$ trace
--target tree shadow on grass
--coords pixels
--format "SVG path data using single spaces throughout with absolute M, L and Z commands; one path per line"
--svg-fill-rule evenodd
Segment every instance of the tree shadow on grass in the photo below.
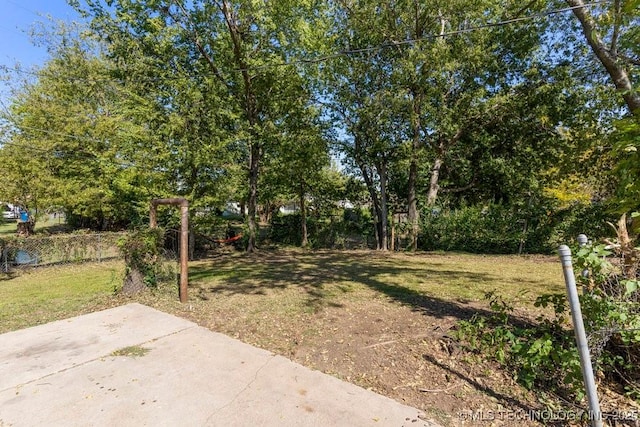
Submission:
M 503 412 L 499 412 L 501 408 L 485 408 L 485 415 L 489 415 L 489 411 L 493 410 L 497 421 L 501 415 L 506 419 L 510 419 L 518 415 L 523 420 L 530 416 L 535 416 L 537 408 L 536 408 L 520 400 L 515 397 L 498 392 L 492 388 L 482 384 L 477 380 L 464 373 L 457 370 L 446 364 L 439 361 L 431 355 L 425 354 L 422 356 L 426 361 L 448 372 L 482 393 L 492 397 L 505 406 L 516 409 L 509 413 Z M 562 425 L 561 423 L 557 424 L 550 423 L 546 425 Z M 470 412 L 474 411 L 470 408 Z
M 437 318 L 453 317 L 462 320 L 468 320 L 475 314 L 490 315 L 488 311 L 442 298 L 430 296 L 418 290 L 399 284 L 385 281 L 384 277 L 395 277 L 409 274 L 415 279 L 425 283 L 430 281 L 442 283 L 453 282 L 471 283 L 480 282 L 489 282 L 496 279 L 487 274 L 447 269 L 438 270 L 425 265 L 416 266 L 409 264 L 403 266 L 400 261 L 372 252 L 339 252 L 331 251 L 309 252 L 283 251 L 267 251 L 249 255 L 236 255 L 214 260 L 207 264 L 190 267 L 190 278 L 195 283 L 200 282 L 198 293 L 200 298 L 206 299 L 214 295 L 232 295 L 236 294 L 263 295 L 274 290 L 282 290 L 294 287 L 306 293 L 308 297 L 307 305 L 315 307 L 324 304 L 340 307 L 340 294 L 350 292 L 349 282 L 368 287 L 413 310 Z M 207 284 L 212 278 L 216 283 L 212 285 Z
M 372 252 L 314 252 L 277 251 L 261 253 L 257 255 L 236 255 L 192 267 L 191 277 L 199 288 L 199 296 L 204 299 L 242 294 L 259 296 L 286 290 L 298 290 L 306 296 L 306 305 L 313 308 L 325 306 L 342 307 L 341 301 L 347 301 L 354 287 L 362 286 L 376 292 L 394 302 L 429 317 L 449 320 L 467 320 L 476 315 L 491 316 L 491 311 L 452 300 L 426 294 L 424 290 L 431 283 L 457 283 L 492 282 L 497 279 L 490 274 L 465 271 L 443 265 L 437 266 L 429 262 L 422 261 L 411 264 L 411 260 L 386 259 L 386 255 Z M 424 355 L 425 360 L 459 378 L 475 389 L 502 402 L 512 408 L 518 408 L 528 413 L 532 408 L 515 397 L 504 394 L 449 366 L 430 355 Z M 403 284 L 403 274 L 414 283 L 421 283 L 420 287 L 413 289 L 411 283 Z M 517 318 L 511 320 L 524 325 L 528 321 Z

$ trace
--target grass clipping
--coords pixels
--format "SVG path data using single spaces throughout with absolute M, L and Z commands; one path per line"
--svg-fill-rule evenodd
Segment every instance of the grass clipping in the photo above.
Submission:
M 139 357 L 141 357 L 147 354 L 150 350 L 141 346 L 129 346 L 117 350 L 111 353 L 112 356 Z

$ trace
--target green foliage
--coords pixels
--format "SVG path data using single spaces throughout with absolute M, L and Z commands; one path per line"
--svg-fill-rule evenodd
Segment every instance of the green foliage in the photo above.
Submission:
M 612 136 L 614 143 L 614 148 L 613 153 L 616 163 L 613 173 L 617 180 L 616 193 L 613 202 L 620 212 L 627 212 L 631 210 L 636 210 L 640 208 L 640 117 L 631 117 L 616 122 L 616 131 Z
M 88 27 L 75 34 L 63 32 L 49 47 L 52 57 L 35 78 L 15 93 L 0 150 L 0 198 L 34 208 L 63 207 L 71 226 L 104 229 L 123 228 L 143 223 L 151 197 L 186 196 L 194 208 L 219 208 L 229 201 L 242 201 L 248 207 L 250 244 L 255 239 L 257 203 L 275 205 L 284 200 L 315 201 L 308 211 L 329 215 L 345 182 L 337 171 L 329 168 L 329 141 L 338 142 L 348 168 L 360 176 L 375 217 L 370 226 L 379 228 L 390 215 L 386 208 L 408 211 L 413 221 L 416 205 L 444 199 L 451 207 L 492 205 L 488 216 L 473 207 L 435 219 L 427 212 L 422 247 L 480 252 L 515 252 L 524 241 L 527 252 L 547 251 L 573 229 L 563 208 L 540 201 L 544 185 L 566 202 L 590 200 L 595 190 L 573 198 L 576 189 L 593 189 L 582 181 L 600 179 L 574 173 L 586 157 L 609 158 L 601 137 L 606 119 L 619 111 L 592 97 L 601 86 L 586 79 L 584 84 L 565 58 L 592 58 L 573 46 L 573 27 L 562 25 L 563 37 L 549 38 L 549 25 L 567 14 L 505 25 L 486 25 L 492 19 L 538 13 L 545 3 L 492 0 L 381 4 L 370 0 L 355 2 L 292 1 L 262 2 L 244 0 L 179 3 L 88 0 L 71 2 L 85 16 Z M 619 205 L 627 209 L 637 205 L 637 122 L 620 121 L 613 156 L 618 161 Z M 593 10 L 611 42 L 618 33 L 620 52 L 632 59 L 637 51 L 635 17 L 624 5 L 624 14 L 604 6 Z M 548 175 L 561 164 L 567 165 L 569 181 Z
M 581 233 L 587 233 L 592 240 L 597 240 L 608 236 L 611 231 L 611 229 L 607 222 L 615 222 L 615 216 L 609 212 L 608 207 L 605 203 L 592 203 L 585 205 L 580 204 L 561 209 L 551 207 L 545 221 L 541 221 L 542 226 L 537 230 L 532 232 L 539 235 L 538 240 L 546 243 L 547 250 L 554 250 L 560 245 L 573 240 Z
M 423 224 L 419 242 L 420 248 L 426 250 L 464 251 L 474 253 L 517 253 L 521 249 L 528 253 L 552 253 L 560 244 L 573 239 L 580 233 L 589 232 L 590 237 L 599 238 L 607 235 L 610 229 L 605 221 L 613 219 L 603 205 L 595 204 L 584 206 L 580 205 L 554 211 L 550 206 L 548 212 L 541 206 L 523 208 L 517 205 L 483 204 L 485 205 L 463 206 L 457 209 L 432 209 L 422 213 Z
M 519 326 L 511 317 L 513 307 L 491 292 L 487 296 L 493 314 L 486 316 L 475 315 L 468 321 L 461 321 L 456 332 L 456 337 L 467 344 L 471 350 L 480 352 L 485 356 L 496 361 L 514 373 L 514 379 L 528 389 L 539 387 L 565 395 L 572 395 L 579 401 L 582 397 L 582 380 L 577 349 L 573 340 L 573 333 L 566 328 L 565 319 L 566 303 L 563 295 L 547 295 L 539 297 L 535 303 L 538 308 L 553 304 L 555 316 L 550 319 L 540 315 L 537 326 Z
M 585 396 L 578 353 L 573 332 L 568 322 L 568 303 L 564 294 L 548 294 L 537 297 L 534 306 L 544 309 L 553 308 L 553 315 L 540 315 L 534 324 L 523 324 L 512 317 L 512 307 L 493 293 L 487 295 L 491 311 L 490 315 L 476 315 L 468 321 L 461 321 L 456 332 L 457 338 L 466 343 L 470 349 L 496 361 L 513 372 L 515 379 L 528 389 L 539 388 L 579 401 Z M 580 303 L 594 368 L 597 376 L 617 379 L 629 394 L 636 398 L 640 397 L 639 391 L 640 371 L 638 364 L 640 357 L 640 306 L 637 301 L 637 278 L 619 278 L 614 265 L 605 258 L 612 253 L 603 245 L 587 245 L 577 250 L 575 257 L 576 275 L 588 291 L 580 295 Z M 585 268 L 590 272 L 588 276 L 580 274 Z
M 125 262 L 127 272 L 136 270 L 141 273 L 145 284 L 150 287 L 155 287 L 157 284 L 162 265 L 162 245 L 164 241 L 164 231 L 159 228 L 147 228 L 133 231 L 129 233 L 123 238 L 119 240 L 118 245 Z
M 33 210 L 45 210 L 52 206 L 60 207 L 66 213 L 69 224 L 78 228 L 117 229 L 125 227 L 142 214 L 142 210 L 148 210 L 148 200 L 155 191 L 162 193 L 164 189 L 157 169 L 138 161 L 144 154 L 132 146 L 150 136 L 146 123 L 139 126 L 132 122 L 123 105 L 126 91 L 122 83 L 111 79 L 113 63 L 106 58 L 98 55 L 99 47 L 82 38 L 70 39 L 65 38 L 57 44 L 50 46 L 52 57 L 39 72 L 37 80 L 26 82 L 17 89 L 8 112 L 3 115 L 11 131 L 6 133 L 0 152 L 0 178 L 5 184 L 0 192 L 0 199 L 8 200 Z
M 273 156 L 281 143 L 288 146 L 294 171 L 302 170 L 305 180 L 310 180 L 326 159 L 326 145 L 321 139 L 314 122 L 319 113 L 309 105 L 311 78 L 306 78 L 298 67 L 275 67 L 270 65 L 291 61 L 309 49 L 320 50 L 328 27 L 323 19 L 325 3 L 302 1 L 255 2 L 248 0 L 193 2 L 186 4 L 166 4 L 152 0 L 136 2 L 87 0 L 85 10 L 97 37 L 102 37 L 110 57 L 122 65 L 115 72 L 126 82 L 129 93 L 127 108 L 137 123 L 144 123 L 157 138 L 139 139 L 142 149 L 158 159 L 158 167 L 169 171 L 170 181 L 198 207 L 221 206 L 225 201 L 243 199 L 247 202 L 249 229 L 249 248 L 253 248 L 257 231 L 256 220 L 259 180 L 263 167 L 269 167 L 269 156 Z M 284 187 L 294 181 L 288 176 L 279 179 Z M 283 171 L 282 159 L 274 164 Z
M 6 247 L 6 255 L 9 261 L 13 261 L 19 251 L 25 251 L 34 261 L 38 266 L 93 261 L 101 261 L 118 255 L 117 242 L 122 234 L 103 232 L 98 234 L 79 231 L 68 234 L 47 234 L 42 232 L 28 237 L 16 236 L 9 237 L 4 240 L 0 238 L 0 250 Z
M 351 168 L 361 175 L 369 190 L 372 205 L 381 223 L 386 216 L 385 189 L 396 205 L 403 206 L 413 218 L 416 195 L 427 195 L 426 205 L 431 205 L 449 189 L 456 192 L 448 197 L 457 203 L 497 203 L 513 204 L 527 198 L 541 186 L 541 178 L 570 142 L 558 131 L 562 127 L 571 127 L 582 115 L 586 102 L 579 86 L 565 66 L 549 66 L 535 52 L 544 45 L 545 23 L 541 22 L 504 26 L 458 34 L 454 37 L 442 36 L 453 29 L 485 25 L 487 16 L 508 16 L 534 10 L 542 4 L 511 2 L 455 0 L 450 2 L 382 5 L 376 2 L 359 2 L 357 7 L 341 3 L 335 12 L 336 32 L 339 36 L 334 41 L 337 49 L 386 45 L 394 48 L 367 50 L 366 54 L 335 59 L 327 67 L 328 86 L 335 105 L 335 115 L 344 129 L 341 147 Z M 510 251 L 515 242 L 494 242 L 487 245 L 490 252 Z
M 311 248 L 337 248 L 341 249 L 359 247 L 368 247 L 368 243 L 373 239 L 372 232 L 372 218 L 368 212 L 358 209 L 349 209 L 344 211 L 342 217 L 329 216 L 321 217 L 312 216 L 307 219 L 309 231 L 309 240 Z M 269 237 L 272 242 L 287 245 L 300 245 L 302 237 L 300 231 L 301 215 L 297 213 L 288 215 L 278 214 L 272 220 Z
M 299 246 L 301 242 L 301 218 L 300 214 L 290 214 L 286 215 L 278 214 L 272 218 L 269 237 L 274 242 L 289 245 L 294 245 Z M 313 225 L 309 224 L 311 229 L 313 229 Z
M 429 212 L 423 214 L 423 220 L 422 233 L 419 240 L 420 249 L 429 250 L 463 251 L 474 253 L 517 253 L 522 238 L 526 238 L 524 232 L 524 222 L 528 217 L 527 213 L 514 211 L 507 207 L 500 205 L 481 205 L 477 206 L 469 206 L 454 210 L 443 210 L 433 209 Z M 535 251 L 533 247 L 528 244 L 528 250 Z

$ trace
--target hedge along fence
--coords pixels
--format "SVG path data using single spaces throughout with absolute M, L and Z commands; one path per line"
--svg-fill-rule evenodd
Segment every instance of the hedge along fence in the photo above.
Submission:
M 1 256 L 0 261 L 0 270 L 6 273 L 19 268 L 42 266 L 93 261 L 97 262 L 121 257 L 117 242 L 127 234 L 122 232 L 112 233 L 103 233 L 72 234 L 44 236 L 14 237 L 6 239 L 0 239 Z
M 607 213 L 606 206 L 597 204 L 586 206 L 579 206 L 551 213 L 541 212 L 545 206 L 520 208 L 495 204 L 466 206 L 455 210 L 437 210 L 422 213 L 422 229 L 419 238 L 419 248 L 425 250 L 462 251 L 476 253 L 492 253 L 507 254 L 523 252 L 528 253 L 544 253 L 553 254 L 558 246 L 586 230 L 590 230 L 590 238 L 596 239 L 607 236 L 610 231 L 607 221 L 616 222 L 616 218 Z

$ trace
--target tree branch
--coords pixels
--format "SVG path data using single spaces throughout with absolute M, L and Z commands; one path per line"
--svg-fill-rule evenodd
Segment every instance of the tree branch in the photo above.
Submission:
M 618 41 L 621 22 L 621 4 L 620 0 L 615 0 L 614 5 L 614 17 L 615 15 L 614 23 L 614 27 L 609 48 L 609 51 L 614 58 L 618 57 L 617 56 L 617 47 Z
M 573 8 L 573 12 L 581 24 L 586 39 L 596 56 L 600 61 L 612 79 L 616 88 L 620 91 L 631 113 L 635 115 L 640 114 L 640 95 L 634 88 L 627 71 L 616 61 L 616 57 L 607 49 L 599 37 L 597 33 L 596 23 L 586 10 L 583 0 L 565 0 Z
M 213 59 L 206 51 L 203 45 L 198 31 L 189 18 L 189 15 L 181 2 L 177 1 L 176 3 L 182 14 L 187 21 L 188 27 L 186 24 L 184 29 L 193 34 L 193 41 L 202 57 L 204 58 L 211 70 L 218 80 L 222 83 L 229 89 L 232 89 L 228 82 L 224 77 L 219 69 L 217 68 Z M 180 22 L 171 12 L 168 6 L 165 11 L 176 23 Z

